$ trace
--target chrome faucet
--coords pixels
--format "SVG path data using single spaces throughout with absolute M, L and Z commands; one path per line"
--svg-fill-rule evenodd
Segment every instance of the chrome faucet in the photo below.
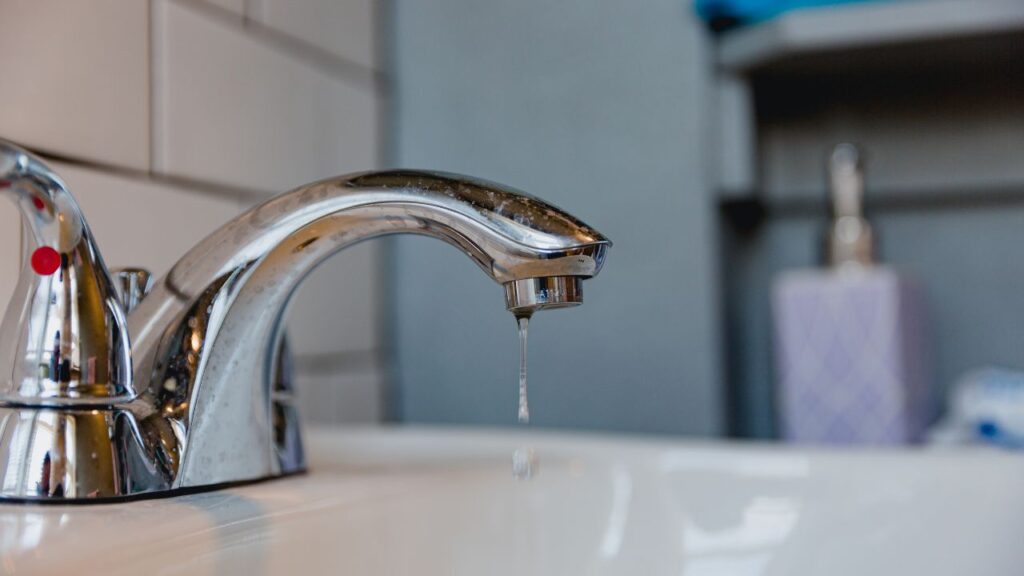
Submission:
M 0 141 L 0 191 L 16 200 L 24 221 L 25 265 L 0 330 L 0 499 L 39 502 L 99 501 L 170 495 L 293 474 L 306 469 L 283 337 L 284 320 L 293 291 L 319 262 L 351 244 L 384 234 L 411 233 L 437 237 L 462 250 L 504 289 L 506 308 L 520 317 L 541 309 L 581 304 L 583 280 L 599 273 L 610 242 L 597 231 L 544 201 L 495 184 L 450 174 L 402 170 L 360 173 L 316 182 L 270 199 L 232 220 L 196 245 L 162 278 L 153 283 L 142 270 L 126 270 L 111 278 L 79 207 L 61 180 L 38 159 L 12 144 Z

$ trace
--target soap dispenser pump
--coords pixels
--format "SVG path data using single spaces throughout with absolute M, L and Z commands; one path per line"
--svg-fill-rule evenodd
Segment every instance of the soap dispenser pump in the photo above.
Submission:
M 823 245 L 824 268 L 781 272 L 774 282 L 772 304 L 774 318 L 778 405 L 784 439 L 802 443 L 894 445 L 920 440 L 932 414 L 928 390 L 924 294 L 918 284 L 890 267 L 877 263 L 874 230 L 864 215 L 864 172 L 862 155 L 855 145 L 843 143 L 832 149 L 827 166 L 829 190 L 830 218 Z
M 825 240 L 825 263 L 833 268 L 872 265 L 875 261 L 875 251 L 873 230 L 863 212 L 864 178 L 862 159 L 859 149 L 854 144 L 842 143 L 833 149 L 828 161 L 829 199 L 831 218 Z

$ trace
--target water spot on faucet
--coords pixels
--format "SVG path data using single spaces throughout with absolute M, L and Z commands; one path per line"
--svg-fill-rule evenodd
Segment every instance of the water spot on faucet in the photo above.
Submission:
M 529 216 L 519 213 L 513 214 L 513 220 L 518 224 L 525 226 L 532 226 L 532 220 Z
M 319 235 L 311 238 L 304 241 L 293 248 L 292 253 L 299 253 L 319 239 Z

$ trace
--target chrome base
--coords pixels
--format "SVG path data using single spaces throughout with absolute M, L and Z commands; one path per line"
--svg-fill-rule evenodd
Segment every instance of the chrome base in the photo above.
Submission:
M 178 443 L 171 431 L 152 425 L 141 426 L 135 415 L 128 411 L 115 409 L 77 410 L 42 408 L 0 408 L 0 475 L 5 499 L 44 501 L 64 501 L 122 497 L 141 492 L 160 492 L 170 490 L 173 477 L 168 471 L 168 463 L 177 460 Z M 137 467 L 140 462 L 148 463 L 144 468 Z
M 143 492 L 120 496 L 87 498 L 38 498 L 0 497 L 0 504 L 6 505 L 49 506 L 79 505 L 84 506 L 110 504 L 119 504 L 147 500 L 180 497 L 217 491 L 269 482 L 277 480 L 305 475 L 310 471 L 306 468 L 274 476 L 261 477 L 249 480 L 230 481 L 221 483 L 179 488 L 171 490 Z
M 19 407 L 0 407 L 0 502 L 45 503 L 85 503 L 118 502 L 143 498 L 168 497 L 305 473 L 306 468 L 299 416 L 293 404 L 293 391 L 283 372 L 279 370 L 270 417 L 273 427 L 273 470 L 267 475 L 207 484 L 181 485 L 180 465 L 187 435 L 181 424 L 180 413 L 139 410 L 141 404 L 120 408 L 86 409 L 66 409 Z M 282 347 L 281 353 L 287 357 L 287 349 Z

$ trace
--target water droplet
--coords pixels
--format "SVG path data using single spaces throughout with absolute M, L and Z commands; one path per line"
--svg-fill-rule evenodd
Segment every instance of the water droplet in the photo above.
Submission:
M 520 350 L 519 388 L 518 417 L 519 423 L 524 425 L 529 423 L 530 418 L 527 389 L 527 340 L 529 316 L 517 316 L 517 322 Z M 521 447 L 514 451 L 512 458 L 512 472 L 514 479 L 525 480 L 532 478 L 537 472 L 538 466 L 538 460 L 533 448 Z
M 523 316 L 517 318 L 518 330 L 520 349 L 519 386 L 518 419 L 520 423 L 525 424 L 529 423 L 530 416 L 529 411 L 527 384 L 527 340 L 529 317 Z
M 512 458 L 512 473 L 514 478 L 520 480 L 527 480 L 536 475 L 539 470 L 538 466 L 539 462 L 533 449 L 529 448 L 519 448 L 514 451 Z

